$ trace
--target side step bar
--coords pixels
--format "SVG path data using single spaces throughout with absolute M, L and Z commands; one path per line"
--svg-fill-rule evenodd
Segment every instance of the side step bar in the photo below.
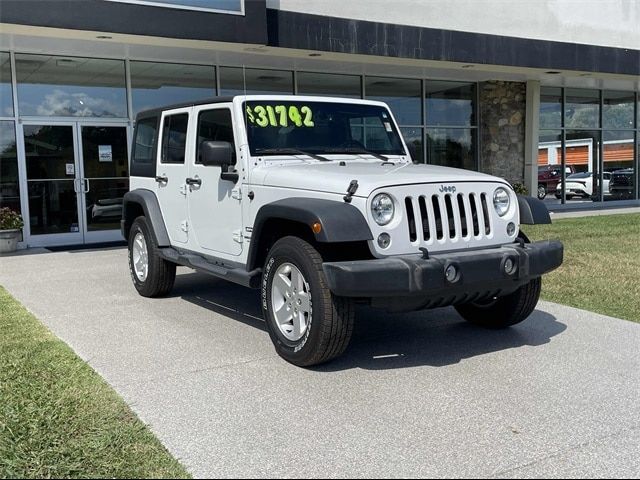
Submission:
M 182 266 L 190 267 L 197 271 L 215 276 L 219 278 L 251 288 L 255 289 L 260 288 L 260 284 L 262 269 L 256 269 L 251 271 L 247 271 L 241 268 L 229 268 L 222 265 L 212 263 L 197 255 L 191 254 L 183 254 L 172 248 L 159 248 L 159 252 L 164 259 Z

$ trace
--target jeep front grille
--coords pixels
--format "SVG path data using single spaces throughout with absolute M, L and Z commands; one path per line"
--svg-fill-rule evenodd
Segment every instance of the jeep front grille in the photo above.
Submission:
M 461 238 L 468 239 L 472 234 L 475 239 L 491 236 L 492 228 L 488 198 L 486 193 L 456 193 L 440 195 L 436 194 L 430 196 L 422 195 L 416 197 L 412 196 L 405 197 L 405 205 L 410 241 L 431 244 L 437 241 L 444 242 Z

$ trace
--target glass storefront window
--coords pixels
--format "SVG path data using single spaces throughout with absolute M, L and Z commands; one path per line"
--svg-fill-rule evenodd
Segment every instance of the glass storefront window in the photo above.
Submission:
M 12 78 L 10 60 L 10 56 L 8 53 L 0 52 L 0 116 L 14 116 L 12 90 Z
M 599 118 L 600 114 L 600 90 L 591 90 L 567 88 L 565 93 L 566 97 L 565 114 L 565 127 L 570 128 L 598 128 L 600 122 Z
M 544 201 L 549 204 L 556 204 L 560 203 L 562 184 L 562 132 L 558 130 L 540 130 L 538 146 L 538 182 L 536 194 L 539 199 Z
M 21 212 L 17 154 L 15 129 L 13 121 L 0 121 L 0 207 L 7 207 L 17 212 Z
M 297 72 L 297 82 L 298 94 L 303 95 L 337 96 L 351 98 L 361 98 L 361 77 L 354 75 L 331 74 L 319 73 Z
M 124 61 L 103 59 L 24 54 L 16 54 L 16 76 L 18 87 L 18 98 L 20 114 L 26 116 L 61 116 L 80 117 L 127 118 L 126 86 Z
M 403 127 L 400 130 L 408 149 L 414 163 L 424 163 L 423 146 L 423 128 Z
M 477 169 L 474 150 L 476 133 L 475 129 L 443 129 L 427 128 L 427 162 L 430 164 L 473 170 Z
M 540 129 L 557 128 L 562 128 L 562 89 L 557 87 L 541 87 L 540 100 L 540 108 L 539 117 Z
M 630 129 L 634 128 L 634 110 L 635 96 L 633 92 L 623 92 L 605 91 L 603 95 L 603 128 L 620 129 Z
M 246 81 L 246 94 L 278 94 L 289 95 L 293 94 L 293 73 L 289 71 L 254 69 L 247 68 L 243 73 L 243 68 L 233 67 L 220 67 L 220 95 L 224 96 L 241 95 L 245 93 L 245 79 Z
M 421 88 L 421 80 L 389 78 L 383 77 L 366 77 L 365 84 L 365 94 L 367 99 L 381 101 L 387 103 L 391 109 L 398 124 L 407 126 L 412 125 L 422 125 Z
M 211 66 L 193 65 L 169 63 L 160 63 L 137 61 L 130 61 L 133 115 L 145 110 L 162 106 L 209 98 L 216 95 L 216 77 L 215 67 Z
M 635 141 L 634 131 L 603 131 L 603 162 L 605 175 L 609 178 L 604 178 L 605 194 L 605 199 L 620 200 L 634 199 L 635 195 L 635 186 L 636 164 L 634 160 L 637 156 L 634 149 Z
M 565 137 L 566 174 L 569 178 L 567 179 L 566 196 L 566 201 L 598 201 L 601 195 L 600 190 L 601 155 L 601 132 L 597 130 L 566 130 Z M 588 174 L 586 185 L 582 185 L 575 182 L 571 182 L 571 176 L 577 173 L 584 173 Z
M 475 125 L 475 84 L 471 83 L 467 83 L 443 81 L 425 81 L 425 101 L 426 123 L 429 126 L 470 126 Z

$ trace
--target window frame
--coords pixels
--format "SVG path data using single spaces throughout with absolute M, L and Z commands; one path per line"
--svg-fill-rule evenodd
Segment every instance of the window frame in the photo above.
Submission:
M 163 112 L 161 123 L 161 130 L 158 139 L 160 144 L 159 159 L 159 163 L 164 166 L 171 165 L 178 166 L 182 166 L 186 165 L 187 157 L 188 133 L 189 133 L 190 111 L 186 110 L 182 110 L 180 111 L 173 111 Z M 165 155 L 168 145 L 169 137 L 168 133 L 165 137 L 165 131 L 167 128 L 167 120 L 170 120 L 168 128 L 170 134 L 171 128 L 171 118 L 180 116 L 187 116 L 186 126 L 184 134 L 185 138 L 183 152 L 183 158 L 181 162 L 167 161 L 165 159 Z

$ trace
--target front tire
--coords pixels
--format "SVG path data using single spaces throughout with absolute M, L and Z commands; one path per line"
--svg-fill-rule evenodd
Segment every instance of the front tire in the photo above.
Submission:
M 173 287 L 176 274 L 176 264 L 163 259 L 160 255 L 148 222 L 144 216 L 139 216 L 133 223 L 129 235 L 128 243 L 129 247 L 129 264 L 130 272 L 135 288 L 142 297 L 158 297 L 167 295 Z
M 339 356 L 346 350 L 353 332 L 354 320 L 354 308 L 351 300 L 333 295 L 327 286 L 322 266 L 323 261 L 317 250 L 310 244 L 299 238 L 289 236 L 278 240 L 273 246 L 268 254 L 263 272 L 262 287 L 262 305 L 269 334 L 278 354 L 292 364 L 303 367 L 317 365 L 331 360 Z
M 455 307 L 458 312 L 463 318 L 471 323 L 485 328 L 496 329 L 506 328 L 517 324 L 528 318 L 535 308 L 539 300 L 541 289 L 541 278 L 536 278 L 527 283 L 511 294 L 483 303 L 471 303 L 459 305 Z

